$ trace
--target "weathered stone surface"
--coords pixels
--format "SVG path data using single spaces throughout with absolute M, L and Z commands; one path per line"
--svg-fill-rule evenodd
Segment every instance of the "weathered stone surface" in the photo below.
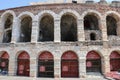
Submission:
M 110 70 L 109 57 L 112 51 L 119 51 L 120 49 L 120 40 L 119 36 L 120 32 L 119 33 L 120 19 L 120 8 L 112 7 L 108 5 L 104 5 L 94 4 L 90 5 L 86 4 L 81 4 L 77 3 L 79 4 L 50 4 L 38 5 L 22 7 L 9 9 L 3 10 L 0 11 L 0 51 L 6 51 L 9 55 L 9 75 L 11 76 L 0 76 L 0 80 L 17 80 L 15 79 L 38 80 L 40 79 L 45 80 L 67 80 L 70 78 L 61 78 L 61 57 L 64 52 L 69 51 L 73 51 L 77 54 L 79 61 L 79 78 L 75 78 L 75 80 L 85 80 L 89 79 L 90 80 L 86 72 L 86 56 L 89 51 L 95 51 L 101 56 L 102 64 L 102 73 L 104 74 L 111 71 Z M 38 57 L 42 51 L 47 51 L 51 52 L 54 57 L 54 74 L 55 78 L 37 78 L 37 73 Z M 66 14 L 71 15 L 74 17 L 76 21 L 75 25 L 77 26 L 77 41 L 73 42 L 69 42 L 61 41 L 61 24 L 61 19 L 63 15 L 68 15 Z M 51 24 L 54 25 L 54 39 L 53 41 L 45 42 L 38 41 L 39 31 L 39 26 L 40 19 L 44 16 L 46 16 L 46 14 L 51 16 L 53 17 L 53 21 L 55 21 Z M 25 51 L 29 54 L 30 58 L 30 77 L 28 78 L 15 76 L 17 71 L 17 58 L 21 51 Z M 29 42 L 19 42 L 20 28 L 20 24 L 22 17 L 28 15 L 31 17 L 32 21 L 32 26 L 31 41 Z M 13 24 L 11 43 L 2 43 L 4 26 L 4 22 L 8 14 L 14 15 L 13 16 Z M 93 15 L 97 17 L 98 21 L 98 25 L 101 31 L 91 30 L 85 31 L 84 28 L 84 17 L 87 15 Z M 107 34 L 107 30 L 106 17 L 109 15 L 115 18 L 118 23 L 117 24 L 118 28 L 117 29 L 117 36 L 108 36 Z M 95 41 L 91 41 L 89 36 L 91 32 L 93 32 L 97 34 L 96 39 Z M 98 77 L 98 76 L 94 79 L 98 80 Z M 99 80 L 103 80 L 103 77 L 102 79 L 100 78 Z M 69 80 L 73 80 L 72 78 Z M 66 23 L 69 23 L 69 19 L 68 22 Z

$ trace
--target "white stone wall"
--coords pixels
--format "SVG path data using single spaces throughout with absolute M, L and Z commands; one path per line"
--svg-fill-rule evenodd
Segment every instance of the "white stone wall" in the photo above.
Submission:
M 106 47 L 100 46 L 93 46 L 95 45 L 88 46 L 84 46 L 82 45 L 76 46 L 76 43 L 54 43 L 51 42 L 47 43 L 36 43 L 38 44 L 29 43 L 23 44 L 25 43 L 13 44 L 8 45 L 2 44 L 1 46 L 5 45 L 3 46 L 5 47 L 1 47 L 0 50 L 1 51 L 7 51 L 9 55 L 10 59 L 9 57 L 9 76 L 13 76 L 14 75 L 15 77 L 17 70 L 17 58 L 21 51 L 25 51 L 29 54 L 30 58 L 30 77 L 33 78 L 37 76 L 37 66 L 38 56 L 39 56 L 41 52 L 46 51 L 47 51 L 51 52 L 54 57 L 54 72 L 55 70 L 54 74 L 55 78 L 60 79 L 61 79 L 61 57 L 63 53 L 70 50 L 75 52 L 77 54 L 79 61 L 79 77 L 78 79 L 82 78 L 86 79 L 88 78 L 86 72 L 86 56 L 88 52 L 93 50 L 97 52 L 99 52 L 97 53 L 101 56 L 102 66 L 101 64 L 102 68 L 102 72 L 103 74 L 110 71 L 109 57 L 111 52 L 114 51 L 118 51 L 120 47 L 104 48 Z M 1 80 L 1 76 L 0 78 Z

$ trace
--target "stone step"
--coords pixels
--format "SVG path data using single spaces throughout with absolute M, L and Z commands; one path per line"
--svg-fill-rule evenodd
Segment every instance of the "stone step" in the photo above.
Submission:
M 16 76 L 0 76 L 0 80 L 114 80 L 112 79 L 106 79 L 103 77 L 94 77 L 92 78 L 93 77 L 89 78 L 41 78 L 27 77 L 22 77 L 18 76 L 20 77 Z
M 87 79 L 85 80 L 109 80 L 105 78 L 104 77 L 101 73 L 100 73 L 88 73 L 87 75 Z
M 85 80 L 107 80 L 109 79 L 101 78 L 88 78 Z

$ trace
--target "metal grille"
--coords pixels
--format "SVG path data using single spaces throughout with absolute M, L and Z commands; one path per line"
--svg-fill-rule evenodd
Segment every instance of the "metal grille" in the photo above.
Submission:
M 76 60 L 62 60 L 61 65 L 62 63 L 61 70 L 61 77 L 79 77 L 78 63 L 78 61 Z
M 38 77 L 54 77 L 54 61 L 52 60 L 40 60 L 39 58 L 38 65 Z

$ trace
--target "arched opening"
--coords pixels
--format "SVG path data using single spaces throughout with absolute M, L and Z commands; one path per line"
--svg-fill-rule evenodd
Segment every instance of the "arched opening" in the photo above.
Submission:
M 7 15 L 7 18 L 5 19 L 4 26 L 4 30 L 3 41 L 1 42 L 6 43 L 7 43 L 11 42 L 12 34 L 12 30 L 13 20 L 13 16 L 11 14 Z
M 94 51 L 90 51 L 90 53 L 89 51 L 86 57 L 87 61 L 86 59 L 86 70 L 88 73 L 93 72 L 101 73 L 101 57 L 98 53 Z
M 50 78 L 54 77 L 54 61 L 53 56 L 50 52 L 46 51 L 42 52 L 39 56 L 38 61 L 38 77 L 47 77 L 45 78 L 50 77 L 52 77 Z
M 84 19 L 84 24 L 85 36 L 85 40 L 94 40 L 101 40 L 101 31 L 99 27 L 99 24 L 98 17 L 97 17 L 93 14 L 89 14 L 85 16 Z M 96 39 L 95 38 L 95 36 L 96 36 Z M 95 34 L 96 34 L 98 35 L 96 35 Z M 94 34 L 93 34 L 93 33 L 94 33 Z
M 54 20 L 52 16 L 48 15 L 45 16 L 41 18 L 43 19 L 40 20 L 39 33 L 38 41 L 53 41 L 54 39 Z
M 19 41 L 22 42 L 30 42 L 31 41 L 31 37 L 32 25 L 32 18 L 28 16 L 27 16 L 23 18 L 22 17 L 21 23 L 20 32 L 20 36 Z
M 91 33 L 90 36 L 90 40 L 96 40 L 96 35 L 93 33 Z
M 109 16 L 106 17 L 107 25 L 107 34 L 108 36 L 112 35 L 117 36 L 117 20 L 113 17 L 109 15 Z
M 84 29 L 87 30 L 99 30 L 98 21 L 97 17 L 93 15 L 86 15 L 84 18 Z
M 61 19 L 61 41 L 77 41 L 77 23 L 76 18 L 75 18 L 72 16 L 68 14 L 64 15 L 63 15 Z
M 120 71 L 120 55 L 117 51 L 113 51 L 110 56 L 110 70 L 113 71 Z
M 7 52 L 1 52 L 2 55 L 0 57 L 0 74 L 5 75 L 9 74 L 8 73 L 9 61 L 9 56 Z
M 30 59 L 29 61 L 30 58 L 27 52 L 24 51 L 20 53 L 17 59 L 17 75 L 20 76 L 29 76 L 30 70 Z
M 73 52 L 72 51 L 68 51 L 64 53 L 61 58 L 61 77 L 68 77 L 72 78 L 75 77 L 79 77 L 79 71 L 78 67 L 79 69 L 78 63 L 78 59 L 77 55 Z

